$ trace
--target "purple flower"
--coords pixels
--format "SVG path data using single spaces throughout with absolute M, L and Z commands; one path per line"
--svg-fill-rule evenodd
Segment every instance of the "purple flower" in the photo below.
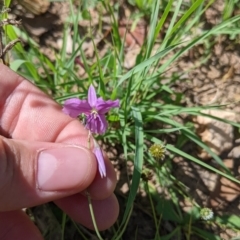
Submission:
M 94 147 L 93 152 L 95 155 L 97 159 L 98 165 L 98 170 L 102 178 L 105 177 L 106 177 L 106 169 L 104 159 L 101 148 L 100 147 L 95 140 L 93 140 L 94 142 Z
M 89 88 L 88 93 L 88 100 L 81 100 L 77 98 L 74 98 L 66 100 L 63 107 L 63 112 L 71 116 L 72 117 L 76 117 L 82 113 L 86 115 L 86 128 L 90 130 L 92 133 L 99 134 L 103 134 L 107 130 L 108 124 L 106 120 L 105 115 L 111 108 L 119 107 L 119 100 L 115 100 L 115 101 L 110 100 L 104 101 L 101 97 L 97 98 L 96 92 L 92 84 Z

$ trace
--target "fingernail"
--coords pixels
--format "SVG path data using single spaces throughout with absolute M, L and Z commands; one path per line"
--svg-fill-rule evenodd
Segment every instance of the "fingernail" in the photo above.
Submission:
M 59 148 L 55 149 L 49 149 L 43 150 L 39 153 L 37 163 L 37 187 L 42 190 L 46 191 L 50 191 L 69 190 L 79 187 L 86 178 L 89 172 L 90 168 L 90 164 L 88 152 L 84 149 L 79 147 L 68 146 L 68 147 Z

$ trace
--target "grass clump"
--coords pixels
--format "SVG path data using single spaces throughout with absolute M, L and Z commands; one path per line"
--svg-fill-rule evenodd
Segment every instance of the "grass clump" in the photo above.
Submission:
M 98 139 L 110 145 L 119 146 L 126 161 L 131 161 L 133 165 L 133 170 L 126 181 L 130 190 L 124 198 L 121 215 L 117 224 L 105 234 L 110 239 L 125 239 L 132 215 L 136 208 L 135 202 L 140 198 L 139 189 L 145 192 L 149 203 L 148 216 L 154 224 L 153 231 L 150 239 L 190 239 L 194 236 L 200 239 L 220 239 L 218 235 L 209 229 L 214 225 L 223 228 L 228 227 L 237 233 L 239 225 L 240 218 L 233 214 L 214 215 L 211 219 L 203 220 L 202 213 L 204 206 L 196 202 L 188 186 L 175 176 L 173 159 L 177 156 L 239 184 L 240 182 L 223 163 L 222 159 L 206 144 L 199 137 L 196 132 L 192 121 L 179 121 L 179 117 L 204 115 L 203 110 L 210 109 L 221 109 L 221 105 L 198 106 L 187 106 L 185 92 L 177 91 L 174 87 L 186 72 L 179 72 L 173 70 L 188 52 L 202 45 L 206 51 L 198 60 L 198 64 L 187 71 L 205 64 L 211 56 L 211 48 L 220 36 L 227 36 L 237 41 L 238 27 L 240 15 L 234 15 L 234 6 L 238 5 L 233 1 L 225 1 L 224 8 L 217 24 L 206 28 L 204 15 L 214 1 L 206 1 L 202 0 L 190 1 L 130 0 L 124 4 L 130 3 L 136 11 L 134 15 L 135 19 L 127 19 L 134 22 L 136 18 L 143 17 L 148 20 L 148 28 L 147 33 L 138 53 L 133 67 L 126 69 L 123 64 L 126 60 L 125 51 L 126 33 L 120 37 L 118 20 L 120 4 L 111 1 L 93 1 L 91 8 L 98 9 L 99 19 L 98 30 L 103 34 L 104 17 L 108 15 L 108 25 L 110 30 L 109 39 L 102 37 L 102 42 L 108 46 L 103 55 L 100 51 L 100 44 L 95 41 L 94 30 L 91 26 L 92 19 L 87 2 L 76 5 L 73 1 L 69 1 L 70 10 L 69 16 L 64 23 L 62 47 L 60 51 L 55 51 L 54 62 L 40 51 L 39 46 L 24 30 L 11 26 L 6 26 L 5 33 L 7 39 L 13 40 L 17 37 L 22 38 L 28 46 L 27 55 L 23 46 L 16 44 L 10 64 L 11 68 L 32 81 L 60 103 L 71 97 L 85 98 L 88 87 L 93 82 L 98 88 L 98 93 L 105 99 L 121 99 L 121 107 L 119 111 L 115 111 L 108 115 L 108 120 L 111 126 L 109 131 Z M 191 153 L 182 150 L 184 145 L 190 143 L 206 151 L 214 160 L 214 165 L 210 165 Z M 92 44 L 94 56 L 89 60 L 83 49 L 83 45 L 87 40 Z M 89 27 L 86 33 L 81 35 L 78 24 L 82 20 L 88 21 Z M 183 211 L 179 201 L 189 201 L 191 207 L 187 211 Z M 219 117 L 218 120 L 239 128 L 239 124 Z M 71 54 L 67 49 L 67 40 L 70 32 L 72 39 Z M 79 68 L 84 69 L 84 74 L 80 77 L 78 73 Z M 146 171 L 151 171 L 151 177 L 146 177 Z M 138 240 L 138 228 L 133 234 Z M 159 146 L 163 146 L 160 152 L 155 149 Z M 161 186 L 161 194 L 155 187 Z M 170 222 L 170 230 L 165 226 Z M 165 158 L 162 162 L 157 160 Z

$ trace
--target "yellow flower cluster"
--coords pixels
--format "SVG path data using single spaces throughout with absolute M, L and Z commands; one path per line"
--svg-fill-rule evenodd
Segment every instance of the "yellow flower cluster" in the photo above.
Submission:
M 164 159 L 166 150 L 164 145 L 158 144 L 153 144 L 149 149 L 150 154 L 156 159 L 158 160 L 162 160 Z

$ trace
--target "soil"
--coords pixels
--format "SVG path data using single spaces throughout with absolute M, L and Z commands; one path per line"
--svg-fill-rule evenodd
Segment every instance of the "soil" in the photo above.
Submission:
M 169 76 L 180 72 L 185 73 L 171 86 L 174 90 L 185 95 L 187 99 L 182 103 L 186 106 L 203 106 L 207 104 L 222 104 L 221 110 L 206 112 L 205 113 L 240 123 L 240 41 L 239 37 L 231 39 L 227 36 L 213 36 L 211 46 L 200 44 L 192 49 L 182 57 L 178 61 L 167 73 Z M 188 194 L 201 206 L 210 207 L 216 215 L 226 213 L 240 215 L 240 186 L 229 181 L 180 157 L 175 157 L 172 162 L 174 176 L 188 187 Z M 67 2 L 53 2 L 49 4 L 45 11 L 37 15 L 24 8 L 24 4 L 14 2 L 12 6 L 12 16 L 22 20 L 22 25 L 40 46 L 42 52 L 54 61 L 53 48 L 55 52 L 61 49 L 62 43 L 62 33 L 64 22 L 70 10 Z M 239 163 L 240 151 L 240 136 L 237 128 L 203 117 L 196 117 L 182 116 L 181 120 L 183 124 L 190 120 L 194 122 L 198 135 L 224 162 L 231 170 L 235 176 L 240 176 L 240 167 Z M 125 53 L 127 57 L 123 67 L 130 70 L 134 65 L 137 56 L 144 41 L 148 26 L 148 22 L 145 18 L 138 22 L 133 30 L 129 27 L 131 23 L 126 20 L 131 13 L 132 7 L 125 3 L 121 9 L 119 25 L 119 34 L 126 39 Z M 156 231 L 154 225 L 149 200 L 143 189 L 138 195 L 130 221 L 122 239 L 153 239 Z M 60 239 L 61 229 L 58 217 L 59 212 L 52 202 L 45 205 L 29 209 L 28 213 L 33 216 L 38 227 L 47 235 L 47 239 Z M 123 211 L 128 188 L 126 182 L 128 172 L 131 176 L 132 164 L 123 160 L 121 147 L 104 146 L 117 172 L 118 182 L 116 193 Z M 94 39 L 99 51 L 99 56 L 103 56 L 111 42 L 103 41 L 110 36 L 110 16 L 106 13 L 103 20 L 103 32 L 96 30 Z M 205 23 L 204 29 L 210 29 L 216 24 L 220 22 L 224 1 L 218 0 L 204 13 Z M 208 154 L 191 143 L 183 145 L 182 150 L 216 167 L 216 163 Z M 216 226 L 211 226 L 212 231 L 219 235 L 223 239 L 230 239 L 236 236 L 240 237 L 240 233 L 234 233 L 227 229 L 220 229 Z M 66 239 L 80 239 L 73 224 L 68 220 L 66 230 Z M 82 47 L 88 57 L 94 62 L 95 58 L 93 45 L 91 41 L 86 40 Z M 175 227 L 173 221 L 167 221 L 162 223 L 159 231 L 161 235 L 170 233 Z M 97 9 L 93 8 L 90 13 L 92 17 L 92 26 L 95 30 L 99 21 Z M 79 32 L 88 33 L 89 22 L 84 20 L 79 23 Z M 188 211 L 192 204 L 180 198 L 179 202 L 182 207 L 183 211 Z M 156 189 L 160 196 L 165 196 L 165 190 L 158 186 L 155 181 L 151 179 L 151 183 Z M 78 226 L 90 239 L 96 239 L 93 232 Z M 103 232 L 104 239 L 111 239 L 112 231 Z M 80 67 L 78 73 L 79 77 L 86 76 L 84 70 Z M 68 53 L 71 54 L 71 36 L 68 42 Z M 42 1 L 34 0 L 35 5 Z M 126 35 L 125 30 L 129 29 Z M 180 239 L 185 239 L 183 235 Z M 234 14 L 238 14 L 235 10 Z

